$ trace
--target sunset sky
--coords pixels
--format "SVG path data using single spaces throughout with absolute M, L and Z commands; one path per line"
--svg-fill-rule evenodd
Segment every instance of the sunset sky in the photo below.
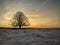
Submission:
M 0 27 L 12 27 L 11 24 L 12 23 L 8 20 L 12 19 L 12 17 L 17 11 L 21 11 L 22 12 L 28 17 L 30 24 L 30 25 L 26 27 L 39 28 L 60 28 L 60 0 L 0 0 Z M 24 27 L 25 27 L 25 26 L 24 25 Z

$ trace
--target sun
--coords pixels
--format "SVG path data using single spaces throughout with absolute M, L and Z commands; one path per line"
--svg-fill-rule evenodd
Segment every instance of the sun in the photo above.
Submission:
M 7 21 L 11 19 L 13 14 L 11 13 L 13 12 L 8 12 L 6 13 L 5 13 L 4 18 L 6 21 L 7 19 Z

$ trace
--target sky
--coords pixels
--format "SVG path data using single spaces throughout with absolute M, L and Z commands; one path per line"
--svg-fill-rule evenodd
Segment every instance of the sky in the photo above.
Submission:
M 17 12 L 20 11 L 22 12 L 28 17 L 30 25 L 28 26 L 22 26 L 25 27 L 30 28 L 28 27 L 33 28 L 60 28 L 60 0 L 0 0 L 0 27 L 14 27 L 10 24 L 12 23 L 8 20 L 11 20 L 13 15 Z

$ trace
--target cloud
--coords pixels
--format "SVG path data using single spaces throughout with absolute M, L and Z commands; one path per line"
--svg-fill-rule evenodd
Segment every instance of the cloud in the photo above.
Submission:
M 29 18 L 30 22 L 34 26 L 34 25 L 37 25 L 37 26 L 46 26 L 47 25 L 47 26 L 55 25 L 55 26 L 57 25 L 57 26 L 60 26 L 58 25 L 59 23 L 58 23 L 60 19 L 59 17 L 60 15 L 59 15 L 60 13 L 59 13 L 59 9 L 60 9 L 59 7 L 54 7 L 54 6 L 56 6 L 56 5 L 53 5 L 53 4 L 51 5 L 51 2 L 52 0 L 4 0 L 2 1 L 2 0 L 0 0 L 0 15 L 2 15 L 2 16 L 0 16 L 0 22 L 1 20 L 6 20 L 9 21 L 9 19 L 11 19 L 12 15 L 15 14 L 15 12 L 20 11 L 24 12 L 24 14 Z M 4 18 L 2 19 L 2 18 Z M 47 24 L 45 25 L 45 24 Z M 54 1 L 54 0 L 53 0 Z M 50 1 L 50 2 L 49 2 Z M 54 3 L 54 2 L 53 2 Z M 52 6 L 53 6 L 53 7 Z M 58 19 L 59 18 L 59 19 Z M 53 27 L 54 27 L 54 26 Z

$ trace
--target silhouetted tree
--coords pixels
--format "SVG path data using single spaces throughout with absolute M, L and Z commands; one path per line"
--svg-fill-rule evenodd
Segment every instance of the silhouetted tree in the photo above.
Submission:
M 19 26 L 20 29 L 22 25 L 23 26 L 28 26 L 29 24 L 28 19 L 24 14 L 23 12 L 18 12 L 13 16 L 12 20 L 11 24 L 12 22 L 12 26 L 17 27 L 15 26 Z

